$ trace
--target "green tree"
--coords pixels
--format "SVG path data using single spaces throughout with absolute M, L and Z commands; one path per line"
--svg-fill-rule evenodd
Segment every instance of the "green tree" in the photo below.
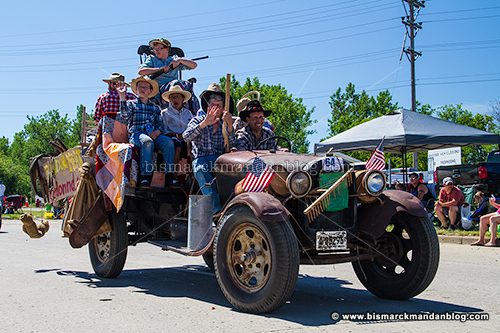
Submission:
M 307 152 L 309 144 L 307 137 L 315 131 L 309 129 L 311 125 L 316 121 L 311 118 L 315 108 L 308 110 L 304 104 L 302 99 L 294 97 L 281 85 L 274 85 L 262 84 L 256 77 L 252 78 L 247 78 L 243 85 L 236 81 L 233 75 L 231 85 L 231 96 L 236 103 L 245 93 L 254 90 L 261 92 L 261 102 L 265 108 L 273 111 L 269 118 L 275 127 L 275 134 L 281 136 L 287 137 L 292 143 L 294 152 L 304 153 Z M 222 88 L 225 89 L 225 76 L 220 81 Z
M 0 153 L 7 154 L 8 154 L 9 148 L 9 140 L 5 137 L 1 137 L 0 140 Z
M 370 120 L 392 112 L 398 108 L 398 104 L 392 102 L 392 96 L 387 90 L 379 93 L 376 97 L 370 96 L 364 90 L 359 93 L 356 90 L 354 84 L 350 83 L 346 86 L 344 93 L 340 87 L 330 96 L 331 117 L 328 121 L 329 131 L 329 136 L 333 136 L 353 127 Z
M 356 92 L 355 85 L 349 82 L 344 91 L 339 87 L 330 97 L 331 116 L 328 122 L 329 128 L 329 137 L 338 134 L 362 123 L 393 112 L 399 108 L 398 103 L 392 101 L 392 96 L 388 90 L 379 92 L 377 96 L 369 96 L 366 91 Z M 396 154 L 386 153 L 386 160 L 391 159 L 392 167 L 402 167 L 402 158 L 401 154 Z M 429 115 L 431 115 L 436 111 L 428 104 L 422 104 L 417 101 L 417 112 Z M 359 152 L 349 152 L 348 154 L 365 162 L 369 157 L 371 153 Z M 423 169 L 427 169 L 427 159 L 426 154 L 419 154 L 419 168 Z M 411 153 L 407 157 L 407 165 L 411 165 Z
M 16 158 L 9 156 L 3 152 L 0 151 L 0 180 L 5 184 L 6 188 L 6 195 L 16 194 L 29 195 L 31 188 L 30 181 L 28 173 L 28 166 L 20 163 Z
M 484 114 L 474 114 L 468 110 L 463 108 L 462 104 L 455 105 L 445 105 L 438 108 L 437 112 L 436 112 L 439 118 L 453 122 L 458 124 L 476 128 L 487 132 L 496 133 L 499 129 L 492 115 Z M 488 153 L 496 147 L 493 145 L 480 145 L 478 146 L 468 146 L 462 147 L 462 163 L 475 163 L 486 159 Z

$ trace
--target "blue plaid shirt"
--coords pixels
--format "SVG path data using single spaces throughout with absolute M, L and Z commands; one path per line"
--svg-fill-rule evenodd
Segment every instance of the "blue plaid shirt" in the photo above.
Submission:
M 224 153 L 224 140 L 222 132 L 222 127 L 223 123 L 220 119 L 216 133 L 212 132 L 214 128 L 213 124 L 202 129 L 200 126 L 201 122 L 205 119 L 205 116 L 195 116 L 189 123 L 183 134 L 183 137 L 186 142 L 192 142 L 192 153 L 193 159 L 205 156 L 215 155 L 218 156 Z M 235 146 L 235 135 L 233 130 L 228 136 L 229 138 L 229 144 L 230 148 Z
M 274 136 L 274 132 L 268 128 L 262 126 L 262 133 L 260 139 L 257 139 L 248 125 L 236 131 L 237 141 L 236 146 L 238 150 L 255 150 L 260 142 L 264 141 L 264 140 Z M 259 150 L 270 150 L 275 148 L 276 140 L 272 139 L 259 146 Z
M 124 101 L 120 101 L 120 114 L 127 124 L 129 135 L 131 136 L 135 133 L 143 133 L 148 134 L 156 130 L 164 131 L 163 122 L 161 117 L 160 110 L 158 106 L 148 101 L 148 103 L 144 103 L 138 98 L 134 100 Z

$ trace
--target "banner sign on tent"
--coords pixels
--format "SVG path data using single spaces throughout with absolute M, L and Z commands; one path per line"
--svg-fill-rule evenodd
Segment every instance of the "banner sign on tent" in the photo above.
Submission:
M 451 148 L 432 150 L 428 150 L 428 171 L 434 171 L 436 167 L 442 166 L 453 165 L 457 165 L 461 164 L 461 147 L 455 147 Z

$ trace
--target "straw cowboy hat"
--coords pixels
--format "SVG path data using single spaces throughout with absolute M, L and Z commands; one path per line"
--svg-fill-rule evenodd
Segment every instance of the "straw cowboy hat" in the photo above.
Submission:
M 183 96 L 184 98 L 183 103 L 185 103 L 191 98 L 192 94 L 188 91 L 183 90 L 179 85 L 172 85 L 169 89 L 169 90 L 163 93 L 162 96 L 162 97 L 165 101 L 170 102 L 170 96 L 173 94 L 179 94 Z
M 239 111 L 239 116 L 242 121 L 246 122 L 247 117 L 252 113 L 255 112 L 263 112 L 264 116 L 267 117 L 272 113 L 270 110 L 265 110 L 262 106 L 258 100 L 250 100 L 252 101 L 248 102 L 244 109 L 240 112 Z
M 255 100 L 260 101 L 260 92 L 256 91 L 250 91 L 243 95 L 241 99 L 237 102 L 236 109 L 237 107 L 238 114 L 242 111 L 251 100 Z
M 103 81 L 107 83 L 112 82 L 124 82 L 125 80 L 125 76 L 119 73 L 115 73 L 117 72 L 110 74 L 109 78 L 105 79 L 102 79 Z
M 202 109 L 207 113 L 208 103 L 211 95 L 215 94 L 221 96 L 223 99 L 224 104 L 225 102 L 225 93 L 224 93 L 219 85 L 215 83 L 211 83 L 206 90 L 201 93 L 200 96 L 201 103 Z M 234 103 L 232 99 L 231 97 L 230 100 L 229 112 L 233 115 L 234 109 Z
M 152 88 L 152 90 L 148 97 L 149 98 L 155 97 L 158 93 L 159 91 L 159 87 L 157 81 L 149 79 L 148 77 L 140 76 L 141 77 L 134 78 L 131 83 L 131 88 L 134 93 L 138 96 L 137 88 L 137 84 L 142 81 L 146 82 L 150 84 Z
M 152 48 L 157 44 L 161 44 L 166 47 L 169 48 L 171 47 L 171 45 L 170 41 L 164 38 L 155 38 L 149 42 L 149 46 Z

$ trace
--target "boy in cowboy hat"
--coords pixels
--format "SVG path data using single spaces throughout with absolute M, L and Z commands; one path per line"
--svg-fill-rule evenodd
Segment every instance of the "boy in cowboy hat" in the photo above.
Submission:
M 213 200 L 213 213 L 220 211 L 221 206 L 217 191 L 213 183 L 214 177 L 211 173 L 216 159 L 225 152 L 224 143 L 224 138 L 222 130 L 225 121 L 228 133 L 229 148 L 234 147 L 235 142 L 235 138 L 231 113 L 224 111 L 225 94 L 217 84 L 213 83 L 200 95 L 202 108 L 204 112 L 199 114 L 190 121 L 187 128 L 183 133 L 184 141 L 192 143 L 193 171 L 201 190 L 204 195 L 211 195 Z M 228 110 L 232 111 L 232 102 Z
M 139 77 L 132 80 L 131 88 L 139 97 L 135 100 L 127 101 L 125 95 L 127 87 L 123 82 L 117 89 L 120 95 L 120 112 L 123 118 L 127 123 L 129 135 L 129 141 L 140 149 L 140 173 L 144 178 L 140 184 L 147 187 L 154 168 L 152 161 L 153 153 L 153 149 L 156 148 L 162 152 L 164 160 L 166 164 L 166 179 L 172 184 L 174 179 L 173 174 L 174 145 L 172 139 L 167 136 L 163 135 L 163 124 L 158 106 L 157 106 L 149 100 L 158 94 L 158 82 L 144 77 Z
M 274 138 L 265 142 L 264 141 L 274 136 L 274 132 L 270 129 L 264 126 L 265 118 L 271 114 L 271 111 L 264 109 L 258 100 L 253 100 L 248 102 L 244 109 L 239 114 L 240 119 L 248 125 L 238 130 L 236 134 L 237 138 L 236 146 L 237 150 L 254 150 L 258 147 L 263 150 L 267 150 L 274 149 L 276 145 Z M 262 141 L 264 143 L 259 146 Z
M 97 124 L 101 118 L 105 115 L 110 115 L 112 116 L 119 112 L 120 104 L 119 94 L 116 89 L 118 82 L 125 82 L 125 76 L 119 73 L 113 73 L 106 79 L 102 80 L 108 84 L 108 91 L 100 95 L 97 100 L 95 108 L 95 113 L 94 118 Z M 136 96 L 131 93 L 127 92 L 126 97 L 127 100 L 131 100 L 136 99 Z
M 162 94 L 162 98 L 169 103 L 169 107 L 161 111 L 165 132 L 166 135 L 172 138 L 175 146 L 175 156 L 174 160 L 176 164 L 179 162 L 181 154 L 185 156 L 187 155 L 187 143 L 182 139 L 182 134 L 186 129 L 189 122 L 193 117 L 193 116 L 190 110 L 184 107 L 184 104 L 191 99 L 191 93 L 182 89 L 180 85 L 172 85 L 168 91 Z
M 157 38 L 150 41 L 149 44 L 155 55 L 150 55 L 140 67 L 138 73 L 140 75 L 150 75 L 162 69 L 164 73 L 159 76 L 155 79 L 159 84 L 160 92 L 164 92 L 166 90 L 165 86 L 171 81 L 178 78 L 178 74 L 180 70 L 193 69 L 197 67 L 197 63 L 189 59 L 175 56 L 170 56 L 169 53 L 171 47 L 171 43 L 165 38 Z

